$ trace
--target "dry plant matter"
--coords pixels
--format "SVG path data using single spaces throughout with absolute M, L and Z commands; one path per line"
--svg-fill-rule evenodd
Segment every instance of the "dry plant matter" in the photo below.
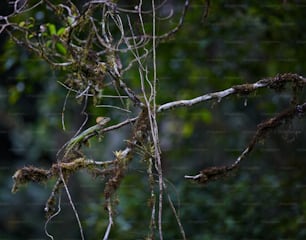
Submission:
M 52 68 L 60 70 L 67 74 L 66 82 L 58 82 L 67 89 L 68 93 L 75 93 L 76 100 L 87 105 L 89 97 L 97 107 L 105 89 L 113 89 L 118 95 L 109 97 L 120 98 L 121 103 L 131 102 L 133 106 L 132 110 L 124 104 L 103 106 L 127 112 L 130 117 L 121 123 L 110 125 L 111 119 L 107 116 L 97 119 L 97 124 L 85 130 L 80 129 L 73 138 L 60 149 L 55 163 L 47 170 L 31 166 L 18 169 L 13 177 L 15 182 L 12 191 L 16 192 L 20 186 L 28 182 L 45 182 L 52 178 L 58 178 L 45 207 L 47 223 L 60 212 L 60 196 L 63 188 L 69 199 L 79 225 L 81 238 L 85 239 L 81 222 L 69 192 L 68 183 L 70 176 L 84 168 L 94 176 L 100 176 L 107 180 L 104 186 L 105 208 L 108 212 L 109 224 L 102 239 L 108 239 L 114 220 L 115 194 L 126 174 L 126 170 L 136 154 L 141 154 L 142 159 L 146 159 L 148 177 L 151 184 L 151 221 L 148 238 L 152 240 L 157 229 L 159 239 L 163 239 L 162 220 L 163 198 L 166 196 L 176 218 L 183 239 L 186 239 L 182 223 L 168 194 L 166 184 L 163 178 L 162 160 L 158 129 L 157 116 L 160 112 L 165 112 L 178 107 L 188 107 L 210 100 L 220 100 L 232 95 L 247 95 L 261 88 L 269 88 L 278 93 L 286 85 L 291 85 L 294 90 L 290 107 L 277 115 L 259 124 L 255 134 L 245 149 L 230 166 L 217 166 L 202 170 L 196 175 L 184 177 L 200 183 L 205 183 L 224 175 L 238 167 L 241 160 L 249 154 L 260 140 L 266 137 L 268 133 L 297 116 L 302 116 L 306 110 L 306 103 L 298 101 L 296 96 L 306 83 L 306 79 L 296 74 L 282 74 L 250 84 L 237 85 L 222 91 L 205 94 L 189 100 L 179 100 L 163 104 L 156 103 L 157 87 L 156 51 L 160 43 L 170 40 L 183 26 L 190 2 L 186 0 L 176 26 L 160 34 L 156 34 L 156 21 L 168 21 L 172 16 L 172 11 L 167 18 L 158 18 L 159 11 L 166 4 L 166 0 L 158 4 L 152 0 L 149 8 L 141 1 L 132 6 L 121 6 L 110 0 L 92 0 L 84 4 L 80 11 L 71 0 L 56 5 L 52 0 L 35 1 L 17 0 L 12 3 L 13 11 L 7 16 L 1 16 L 0 33 L 6 32 L 12 40 L 28 49 L 50 64 Z M 130 137 L 125 143 L 125 148 L 113 151 L 115 157 L 111 160 L 97 161 L 86 157 L 82 150 L 90 138 L 99 137 L 108 132 L 117 130 L 127 125 L 132 125 Z M 41 23 L 31 17 L 32 13 L 41 8 L 47 11 L 52 11 L 57 23 Z M 139 71 L 139 87 L 133 89 L 124 78 L 124 74 L 133 68 Z M 210 2 L 204 0 L 203 17 L 207 16 Z M 48 233 L 46 223 L 46 235 L 53 239 L 52 234 Z M 65 128 L 63 113 L 63 130 Z

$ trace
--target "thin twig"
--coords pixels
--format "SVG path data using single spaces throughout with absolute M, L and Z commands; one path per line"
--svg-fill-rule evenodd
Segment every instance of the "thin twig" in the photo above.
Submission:
M 111 108 L 115 109 L 129 113 L 131 113 L 131 111 L 123 108 L 111 105 L 96 105 L 96 107 L 103 108 Z
M 69 90 L 66 95 L 63 106 L 61 116 L 62 128 L 64 132 L 66 130 L 65 123 L 65 114 L 66 106 L 68 99 L 69 96 L 71 91 Z
M 186 235 L 184 229 L 184 228 L 180 219 L 178 212 L 177 212 L 172 200 L 167 190 L 166 184 L 164 182 L 163 184 L 167 197 L 169 203 L 175 217 L 180 230 L 182 236 L 184 240 L 188 239 L 186 237 Z

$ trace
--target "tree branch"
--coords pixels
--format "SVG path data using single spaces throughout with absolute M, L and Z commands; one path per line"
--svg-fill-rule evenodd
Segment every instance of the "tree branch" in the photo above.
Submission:
M 254 148 L 256 144 L 267 136 L 267 134 L 296 117 L 296 116 L 300 116 L 306 112 L 306 101 L 305 103 L 291 107 L 278 114 L 274 117 L 262 122 L 262 123 L 258 124 L 256 132 L 248 145 L 245 149 L 239 156 L 234 163 L 228 166 L 215 167 L 211 167 L 201 170 L 199 174 L 192 176 L 186 175 L 184 179 L 189 179 L 195 181 L 199 183 L 207 183 L 208 181 L 216 179 L 225 175 L 236 168 L 237 168 L 242 159 L 244 159 Z
M 180 100 L 166 103 L 158 107 L 158 112 L 161 112 L 179 107 L 189 107 L 199 103 L 215 99 L 219 102 L 224 98 L 231 95 L 238 94 L 243 95 L 247 95 L 256 90 L 260 88 L 266 87 L 277 90 L 282 90 L 285 84 L 290 82 L 294 83 L 298 85 L 306 85 L 306 78 L 303 77 L 296 74 L 287 73 L 283 74 L 277 75 L 273 78 L 268 78 L 260 80 L 252 84 L 248 84 L 236 85 L 232 87 L 225 90 L 206 94 L 189 100 Z

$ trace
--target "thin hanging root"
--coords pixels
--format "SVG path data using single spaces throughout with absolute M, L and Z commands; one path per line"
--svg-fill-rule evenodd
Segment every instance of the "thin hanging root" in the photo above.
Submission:
M 113 224 L 113 217 L 112 217 L 113 215 L 111 201 L 109 198 L 107 201 L 107 209 L 109 217 L 109 220 L 107 228 L 104 235 L 103 240 L 105 240 L 109 239 L 109 235 L 111 230 L 111 228 Z

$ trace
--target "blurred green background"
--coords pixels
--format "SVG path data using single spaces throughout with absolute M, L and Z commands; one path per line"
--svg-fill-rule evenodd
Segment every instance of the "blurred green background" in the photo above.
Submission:
M 232 163 L 247 145 L 255 131 L 257 124 L 281 111 L 289 105 L 291 89 L 277 94 L 271 90 L 259 90 L 247 97 L 237 96 L 224 99 L 220 102 L 203 103 L 191 108 L 182 108 L 160 114 L 159 119 L 164 173 L 168 186 L 168 192 L 177 208 L 188 239 L 306 239 L 306 197 L 305 118 L 299 118 L 275 131 L 264 142 L 260 143 L 251 155 L 243 161 L 240 168 L 228 177 L 200 186 L 184 180 L 184 175 L 196 174 L 201 168 Z M 158 104 L 180 99 L 189 99 L 209 92 L 223 90 L 235 84 L 250 83 L 266 77 L 272 77 L 279 73 L 291 72 L 306 76 L 306 50 L 305 1 L 272 1 L 268 3 L 255 1 L 211 1 L 208 18 L 201 22 L 204 10 L 203 1 L 192 1 L 183 27 L 173 40 L 160 45 L 157 52 L 158 74 Z M 61 114 L 67 91 L 56 82 L 64 80 L 65 74 L 49 68 L 47 64 L 21 47 L 9 41 L 9 35 L 1 34 L 0 39 L 0 150 L 1 154 L 0 179 L 0 239 L 48 239 L 44 233 L 44 205 L 51 191 L 52 183 L 44 185 L 30 184 L 15 194 L 11 193 L 12 181 L 11 177 L 18 168 L 31 165 L 47 168 L 55 161 L 56 152 L 82 124 L 84 117 L 81 113 L 82 105 L 76 103 L 73 94 L 68 99 L 65 116 L 67 131 L 63 131 L 61 125 Z M 144 164 L 136 158 L 118 192 L 118 206 L 116 220 L 110 239 L 144 239 L 147 234 L 151 211 L 148 206 L 149 186 Z M 107 216 L 103 204 L 103 186 L 100 180 L 92 178 L 85 171 L 73 177 L 69 184 L 72 195 L 84 226 L 86 239 L 100 239 L 107 227 Z M 61 214 L 52 221 L 48 228 L 56 239 L 80 239 L 77 223 L 67 200 L 64 195 Z M 128 138 L 128 129 L 124 129 L 108 134 L 101 143 L 93 142 L 87 154 L 98 160 L 110 160 L 112 152 L 124 146 L 124 140 Z M 167 201 L 164 205 L 163 223 L 165 239 L 181 239 L 175 218 Z M 98 115 L 111 115 L 113 120 L 122 119 L 125 115 L 105 109 L 89 107 L 89 126 Z M 176 23 L 184 1 L 167 1 L 164 10 L 174 9 L 176 14 L 172 21 Z M 138 75 L 135 69 L 124 76 L 132 87 L 138 88 Z M 42 11 L 33 17 L 50 21 L 54 19 L 51 11 Z M 2 1 L 0 5 L 1 15 L 12 11 L 7 2 Z M 158 30 L 162 32 L 168 26 L 158 25 Z

